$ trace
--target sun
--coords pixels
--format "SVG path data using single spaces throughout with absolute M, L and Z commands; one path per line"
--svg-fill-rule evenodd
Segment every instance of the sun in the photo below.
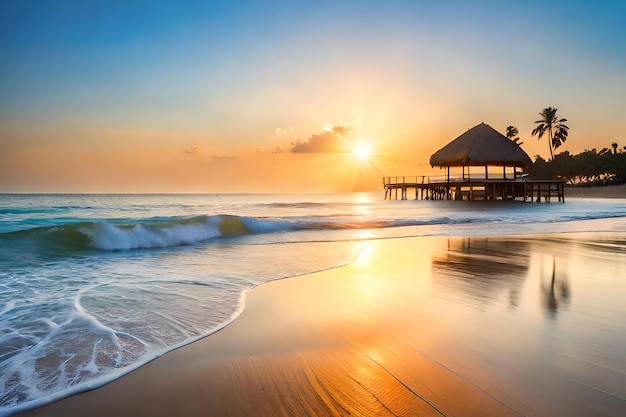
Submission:
M 366 143 L 357 143 L 352 151 L 352 155 L 358 160 L 361 161 L 365 161 L 371 158 L 371 157 L 373 153 L 373 149 L 371 145 Z

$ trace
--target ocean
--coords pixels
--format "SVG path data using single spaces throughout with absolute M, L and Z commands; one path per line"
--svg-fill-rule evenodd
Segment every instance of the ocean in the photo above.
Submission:
M 626 231 L 626 199 L 570 199 L 565 203 L 419 201 L 384 200 L 381 192 L 342 194 L 72 195 L 62 194 L 30 195 L 0 195 L 0 415 L 13 413 L 103 385 L 172 350 L 215 332 L 236 318 L 244 307 L 246 291 L 266 282 L 336 268 L 354 261 L 371 240 L 419 236 L 461 236 L 612 231 Z

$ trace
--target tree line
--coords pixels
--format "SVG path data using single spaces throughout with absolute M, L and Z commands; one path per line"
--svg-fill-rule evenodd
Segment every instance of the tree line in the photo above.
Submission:
M 557 108 L 547 107 L 540 112 L 541 119 L 535 121 L 536 127 L 532 132 L 532 136 L 537 136 L 540 141 L 545 136 L 548 142 L 551 158 L 547 161 L 539 155 L 535 155 L 535 160 L 529 168 L 529 177 L 533 179 L 561 179 L 572 185 L 605 185 L 626 183 L 626 145 L 622 148 L 615 142 L 599 151 L 595 148 L 573 155 L 566 151 L 555 155 L 554 151 L 562 145 L 567 139 L 570 128 L 566 125 L 567 119 L 557 117 Z M 506 133 L 507 137 L 519 145 L 523 144 L 517 136 L 518 130 L 513 126 L 509 126 Z
M 613 143 L 611 148 L 603 148 L 599 151 L 595 148 L 591 150 L 586 150 L 573 156 L 568 150 L 554 156 L 552 160 L 547 161 L 537 154 L 534 162 L 529 168 L 529 177 L 536 179 L 561 179 L 572 185 L 605 185 L 626 183 L 626 149 L 618 150 L 617 143 Z

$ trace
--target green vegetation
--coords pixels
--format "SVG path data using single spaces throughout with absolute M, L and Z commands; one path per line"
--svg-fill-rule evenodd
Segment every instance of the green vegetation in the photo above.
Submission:
M 626 183 L 626 147 L 619 150 L 616 142 L 611 145 L 612 149 L 608 148 L 587 150 L 576 155 L 572 155 L 567 151 L 555 155 L 551 161 L 546 161 L 540 155 L 535 156 L 535 161 L 529 168 L 529 177 L 536 179 L 562 179 L 572 185 L 605 185 Z
M 506 128 L 506 137 L 510 139 L 519 146 L 523 144 L 525 142 L 520 142 L 520 138 L 516 136 L 520 133 L 519 132 L 518 129 L 514 126 L 511 125 Z
M 532 136 L 537 135 L 540 140 L 547 132 L 551 160 L 554 160 L 553 149 L 556 149 L 562 145 L 562 143 L 566 141 L 568 134 L 569 127 L 564 124 L 568 120 L 564 118 L 558 119 L 557 114 L 557 108 L 547 107 L 539 113 L 542 118 L 534 122 L 539 125 L 532 131 Z
M 529 168 L 529 177 L 535 179 L 561 179 L 572 185 L 605 185 L 626 183 L 626 146 L 620 149 L 617 142 L 613 142 L 609 148 L 586 150 L 578 155 L 572 155 L 567 151 L 554 155 L 553 150 L 558 148 L 566 141 L 570 128 L 564 124 L 568 120 L 557 116 L 557 108 L 547 107 L 540 112 L 541 119 L 536 121 L 537 126 L 532 132 L 532 136 L 537 135 L 539 140 L 547 134 L 551 160 L 547 161 L 539 155 L 535 155 L 535 161 Z M 506 136 L 518 144 L 519 138 L 515 138 L 519 132 L 514 126 L 508 126 Z

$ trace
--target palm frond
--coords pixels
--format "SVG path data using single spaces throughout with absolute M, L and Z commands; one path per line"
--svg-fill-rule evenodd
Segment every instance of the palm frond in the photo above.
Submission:
M 544 124 L 542 124 L 538 126 L 531 132 L 532 137 L 533 136 L 538 135 L 538 138 L 541 139 L 544 134 L 546 130 L 546 125 Z

